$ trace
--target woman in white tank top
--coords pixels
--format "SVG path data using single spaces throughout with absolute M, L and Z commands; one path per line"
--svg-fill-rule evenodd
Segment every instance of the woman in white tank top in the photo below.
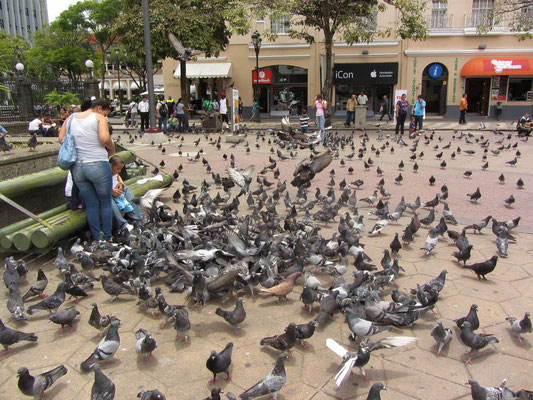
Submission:
M 94 240 L 98 240 L 102 231 L 105 240 L 109 240 L 112 235 L 111 231 L 112 227 L 112 176 L 108 157 L 114 153 L 115 147 L 109 133 L 108 123 L 106 117 L 111 111 L 109 103 L 103 99 L 98 99 L 92 102 L 91 108 L 85 111 L 71 115 L 72 121 L 70 125 L 70 131 L 73 136 L 77 152 L 77 161 L 71 168 L 72 177 L 79 189 L 86 206 L 87 221 Z M 68 123 L 64 123 L 59 134 L 60 143 L 65 136 Z

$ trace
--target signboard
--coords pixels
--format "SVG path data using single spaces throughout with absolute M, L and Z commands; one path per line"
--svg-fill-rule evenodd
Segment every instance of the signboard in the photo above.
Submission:
M 263 84 L 272 84 L 272 71 L 270 70 L 259 70 L 259 82 L 257 82 L 256 74 L 256 70 L 252 70 L 252 84 L 258 84 L 256 83 Z
M 230 93 L 230 98 L 229 98 L 231 113 L 231 131 L 234 132 L 238 130 L 239 128 L 239 92 L 237 89 L 231 88 Z
M 517 57 L 499 58 L 495 57 L 493 58 L 475 58 L 467 62 L 463 67 L 461 71 L 461 76 L 483 76 L 506 75 L 533 75 L 533 58 L 529 57 Z
M 443 71 L 443 69 L 441 65 L 435 63 L 429 67 L 429 76 L 432 78 L 438 78 L 442 75 Z
M 392 105 L 394 114 L 394 120 L 396 123 L 396 103 L 400 100 L 401 100 L 402 95 L 405 94 L 407 97 L 407 90 L 401 89 L 397 89 L 396 91 L 395 89 L 395 94 L 394 101 Z
M 396 84 L 398 80 L 398 63 L 390 63 L 346 64 L 339 64 L 335 63 L 333 70 L 333 83 L 338 84 L 354 85 L 357 84 L 369 85 L 376 84 L 390 84 L 388 85 Z

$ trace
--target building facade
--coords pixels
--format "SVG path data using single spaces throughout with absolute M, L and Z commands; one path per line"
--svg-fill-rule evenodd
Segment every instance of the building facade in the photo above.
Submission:
M 497 24 L 487 34 L 479 35 L 476 26 L 487 21 L 487 15 L 494 4 L 493 0 L 442 1 L 434 0 L 429 2 L 426 16 L 429 28 L 426 41 L 414 41 L 393 36 L 366 43 L 348 44 L 339 40 L 334 43 L 333 81 L 334 85 L 332 102 L 338 115 L 344 113 L 346 101 L 353 94 L 365 93 L 369 99 L 369 114 L 378 113 L 383 95 L 394 100 L 398 90 L 405 90 L 411 104 L 420 93 L 426 100 L 428 114 L 454 118 L 459 116 L 458 104 L 464 92 L 468 95 L 469 113 L 493 117 L 497 106 L 503 106 L 503 117 L 516 118 L 533 109 L 533 44 L 531 40 L 519 41 L 516 33 L 510 31 L 507 20 Z M 259 55 L 259 100 L 263 112 L 273 115 L 298 115 L 304 107 L 309 110 L 316 94 L 320 92 L 324 79 L 325 54 L 324 41 L 319 32 L 312 32 L 317 40 L 312 45 L 289 38 L 287 34 L 287 21 L 265 19 L 252 22 L 252 30 L 276 29 L 279 38 L 274 42 L 263 40 Z M 254 95 L 256 56 L 250 37 L 237 36 L 232 38 L 227 49 L 216 58 L 200 58 L 187 64 L 187 75 L 193 96 L 198 101 L 209 95 L 219 95 L 232 83 L 238 89 L 246 108 L 251 108 Z M 180 98 L 180 86 L 178 61 L 165 59 L 163 66 L 165 95 Z M 397 17 L 396 11 L 390 8 L 376 16 L 376 26 L 384 27 L 392 26 Z M 525 9 L 530 13 L 533 19 L 533 9 Z
M 29 42 L 33 44 L 33 39 L 35 31 L 42 30 L 44 26 L 48 25 L 48 13 L 46 0 L 0 0 L 0 28 L 7 33 L 13 35 L 21 36 Z

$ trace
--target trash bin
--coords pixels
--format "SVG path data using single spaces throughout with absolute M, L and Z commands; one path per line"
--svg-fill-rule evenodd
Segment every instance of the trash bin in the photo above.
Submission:
M 366 105 L 359 105 L 355 106 L 355 119 L 354 124 L 356 129 L 365 129 L 366 125 L 366 121 L 367 107 Z
M 219 113 L 211 113 L 213 114 L 203 116 L 202 119 L 202 128 L 207 131 L 218 131 L 222 130 L 222 121 L 221 117 Z
M 496 118 L 496 120 L 499 120 L 501 115 L 502 115 L 503 109 L 503 107 L 502 102 L 497 102 L 496 109 L 496 114 L 495 112 Z

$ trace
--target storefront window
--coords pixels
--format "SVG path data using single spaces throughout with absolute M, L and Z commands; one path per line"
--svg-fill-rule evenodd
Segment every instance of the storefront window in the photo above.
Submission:
M 307 71 L 306 69 L 288 65 L 280 65 L 271 67 L 271 69 L 273 72 L 273 83 L 302 83 L 307 84 Z
M 508 101 L 524 101 L 528 100 L 528 95 L 531 99 L 531 95 L 533 79 L 515 78 L 509 78 L 508 95 Z

